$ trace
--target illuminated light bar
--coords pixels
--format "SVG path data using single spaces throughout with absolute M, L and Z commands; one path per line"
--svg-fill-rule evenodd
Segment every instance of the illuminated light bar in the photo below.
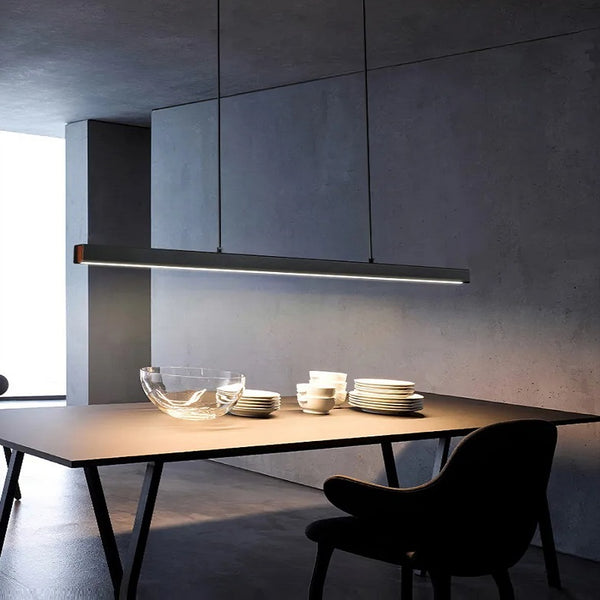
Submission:
M 470 282 L 468 269 L 384 264 L 361 262 L 279 257 L 165 249 L 120 247 L 99 245 L 81 244 L 74 247 L 74 263 L 101 266 L 140 268 L 157 268 L 262 274 L 347 279 L 453 284 L 461 284 Z

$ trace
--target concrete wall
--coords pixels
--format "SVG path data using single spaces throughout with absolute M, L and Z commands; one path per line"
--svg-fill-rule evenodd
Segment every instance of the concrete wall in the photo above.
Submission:
M 137 378 L 130 375 L 150 363 L 150 276 L 148 272 L 105 267 L 95 268 L 73 264 L 73 245 L 81 243 L 108 244 L 139 247 L 149 246 L 150 236 L 150 134 L 148 129 L 93 121 L 68 124 L 66 129 L 67 179 L 67 403 L 73 405 L 141 401 L 145 399 Z
M 322 281 L 155 271 L 152 275 L 152 364 L 191 364 L 243 370 L 251 387 L 270 388 L 289 395 L 313 368 L 348 371 L 350 377 L 382 376 L 412 379 L 423 390 L 586 412 L 600 413 L 600 235 L 598 115 L 600 32 L 571 32 L 594 25 L 589 6 L 555 1 L 538 8 L 530 3 L 392 2 L 368 1 L 374 254 L 377 261 L 471 267 L 472 284 L 460 287 Z M 347 75 L 224 99 L 223 103 L 223 250 L 366 260 L 366 180 L 360 75 Z M 152 246 L 216 249 L 213 227 L 216 173 L 205 165 L 214 159 L 214 111 L 209 104 L 156 111 L 153 118 Z M 600 560 L 600 522 L 597 517 L 600 480 L 600 426 L 563 426 L 549 493 L 558 549 Z M 238 459 L 235 464 L 317 486 L 333 472 L 383 481 L 383 468 L 378 447 Z M 400 480 L 407 485 L 424 481 L 430 474 L 433 446 L 426 442 L 396 445 Z M 313 52 L 314 68 L 303 64 L 303 78 L 347 73 L 357 59 L 349 45 L 343 66 L 326 47 Z M 251 52 L 254 68 L 245 90 L 290 83 L 289 69 L 269 78 L 272 64 Z M 257 38 L 253 20 L 241 21 L 222 35 L 239 33 L 237 51 Z M 182 174 L 169 178 L 156 159 L 168 142 L 170 159 Z M 261 28 L 265 48 L 276 42 Z M 300 34 L 289 43 L 297 49 L 306 38 Z

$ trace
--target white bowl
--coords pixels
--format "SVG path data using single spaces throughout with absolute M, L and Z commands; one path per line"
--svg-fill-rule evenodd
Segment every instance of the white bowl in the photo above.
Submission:
M 345 391 L 337 391 L 335 395 L 335 406 L 338 407 L 346 401 L 348 393 L 344 390 Z
M 304 394 L 306 393 L 309 386 L 309 383 L 297 383 L 296 386 L 297 394 Z
M 321 384 L 321 385 L 310 383 L 306 391 L 307 395 L 318 397 L 335 397 L 336 391 L 335 386 L 325 385 Z
M 303 412 L 311 414 L 327 414 L 335 405 L 335 397 L 320 397 L 305 395 L 298 395 L 298 402 L 303 411 Z
M 335 381 L 332 379 L 328 379 L 322 378 L 324 379 L 310 379 L 310 385 L 328 386 L 335 387 L 336 394 L 339 392 L 346 392 L 346 381 Z
M 309 371 L 309 375 L 311 379 L 324 379 L 330 381 L 341 382 L 345 382 L 347 379 L 347 374 L 341 372 L 319 371 Z

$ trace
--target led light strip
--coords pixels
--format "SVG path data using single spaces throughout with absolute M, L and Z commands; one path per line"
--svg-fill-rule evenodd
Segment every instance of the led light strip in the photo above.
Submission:
M 344 261 L 332 261 L 317 259 L 305 259 L 172 250 L 162 249 L 144 249 L 83 244 L 75 246 L 74 263 L 96 266 L 143 268 L 156 268 L 180 270 L 195 270 L 219 272 L 339 279 L 347 279 L 398 282 L 436 283 L 458 285 L 469 282 L 469 270 L 463 269 L 393 265 Z

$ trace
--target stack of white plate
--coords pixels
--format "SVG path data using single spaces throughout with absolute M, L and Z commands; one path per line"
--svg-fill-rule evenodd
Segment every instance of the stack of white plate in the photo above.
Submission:
M 242 396 L 229 412 L 234 415 L 245 417 L 265 417 L 269 415 L 280 408 L 281 400 L 280 393 L 263 390 L 246 389 Z
M 366 412 L 382 414 L 393 414 L 418 411 L 423 409 L 423 396 L 415 392 L 415 386 L 414 382 L 386 379 L 354 379 L 355 389 L 349 393 L 349 405 Z

